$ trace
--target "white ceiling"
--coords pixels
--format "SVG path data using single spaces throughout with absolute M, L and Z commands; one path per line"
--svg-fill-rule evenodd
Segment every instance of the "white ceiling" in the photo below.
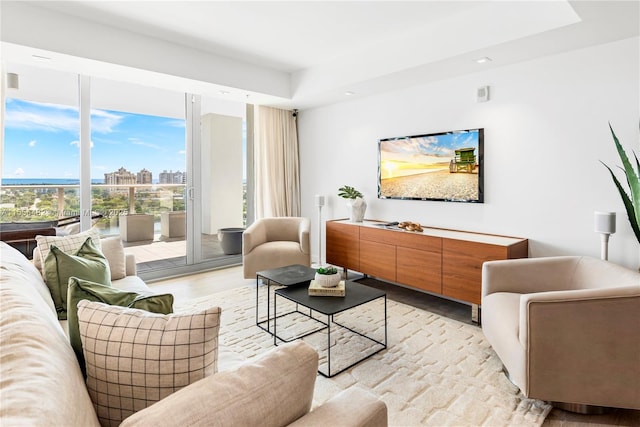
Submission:
M 55 1 L 21 2 L 47 11 L 70 16 L 122 31 L 139 34 L 241 63 L 284 74 L 289 82 L 289 96 L 259 97 L 260 89 L 228 85 L 231 97 L 246 88 L 263 103 L 291 108 L 305 108 L 343 101 L 347 90 L 357 97 L 404 88 L 437 80 L 639 35 L 640 26 L 639 1 L 556 1 L 283 1 Z M 4 48 L 4 59 L 9 62 L 23 62 L 19 50 Z M 72 57 L 74 71 L 82 73 L 83 62 Z M 480 65 L 473 60 L 486 56 L 493 61 Z M 227 85 L 214 85 L 216 94 Z

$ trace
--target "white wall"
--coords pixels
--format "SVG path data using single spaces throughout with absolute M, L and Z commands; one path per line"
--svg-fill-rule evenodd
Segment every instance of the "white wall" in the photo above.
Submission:
M 414 88 L 303 111 L 299 115 L 299 129 L 303 215 L 312 218 L 312 258 L 317 259 L 317 208 L 314 204 L 314 194 L 327 195 L 327 204 L 323 209 L 323 220 L 348 217 L 344 200 L 337 197 L 337 188 L 349 184 L 363 192 L 368 203 L 367 218 L 419 222 L 425 225 L 516 236 L 528 238 L 531 257 L 578 254 L 600 257 L 600 236 L 593 231 L 593 215 L 596 210 L 617 211 L 617 232 L 610 240 L 609 260 L 638 269 L 640 251 L 618 193 L 601 160 L 610 165 L 620 165 L 608 128 L 609 120 L 627 152 L 638 151 L 638 126 L 640 114 L 639 53 L 638 37 L 456 78 Z M 485 128 L 485 204 L 475 204 L 377 199 L 377 142 L 380 138 L 479 127 Z M 475 103 L 476 87 L 491 85 L 491 101 L 484 103 Z
M 242 227 L 243 210 L 242 155 L 242 118 L 210 113 L 201 116 L 202 136 L 202 155 L 203 161 L 201 173 L 202 177 L 202 232 L 208 234 L 216 234 L 219 228 L 234 227 Z

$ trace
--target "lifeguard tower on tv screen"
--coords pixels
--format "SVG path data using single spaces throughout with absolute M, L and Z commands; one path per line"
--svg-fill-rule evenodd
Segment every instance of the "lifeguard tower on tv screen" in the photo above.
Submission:
M 469 173 L 474 173 L 477 167 L 477 159 L 475 153 L 475 147 L 470 147 L 466 148 L 455 149 L 455 156 L 450 162 L 449 169 L 451 174 L 452 173 L 464 172 Z

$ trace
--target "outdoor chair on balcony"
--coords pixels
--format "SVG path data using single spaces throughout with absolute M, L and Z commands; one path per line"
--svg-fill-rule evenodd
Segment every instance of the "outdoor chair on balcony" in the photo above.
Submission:
M 258 271 L 296 264 L 310 266 L 310 222 L 308 218 L 298 217 L 275 217 L 259 219 L 243 232 L 243 242 L 242 246 L 244 275 L 245 278 L 253 278 Z
M 28 259 L 32 259 L 33 255 L 33 251 L 37 244 L 35 237 L 38 235 L 51 236 L 77 233 L 80 229 L 80 216 L 76 215 L 55 220 L 32 222 L 14 222 L 0 223 L 0 240 L 5 242 L 19 251 Z M 93 221 L 100 219 L 104 215 L 93 213 L 92 218 Z

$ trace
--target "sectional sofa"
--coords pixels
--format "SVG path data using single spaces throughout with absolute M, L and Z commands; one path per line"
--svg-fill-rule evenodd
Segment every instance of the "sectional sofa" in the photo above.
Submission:
M 240 356 L 221 346 L 218 350 L 217 372 L 182 388 L 148 407 L 136 412 L 122 422 L 123 426 L 149 425 L 178 426 L 190 425 L 225 426 L 334 425 L 387 426 L 387 410 L 385 404 L 370 393 L 356 387 L 352 387 L 312 410 L 314 385 L 317 374 L 318 355 L 309 345 L 298 342 L 277 347 L 255 360 L 244 361 Z M 65 331 L 65 321 L 59 321 L 52 297 L 37 266 L 42 264 L 36 255 L 33 263 L 15 249 L 0 241 L 0 425 L 100 426 L 83 374 Z M 126 276 L 112 280 L 112 287 L 147 294 L 152 292 L 135 273 L 135 261 L 132 256 L 125 256 L 118 239 L 103 239 L 101 248 L 111 267 L 123 267 Z M 101 305 L 82 301 L 77 306 Z M 134 314 L 142 310 L 122 309 Z

